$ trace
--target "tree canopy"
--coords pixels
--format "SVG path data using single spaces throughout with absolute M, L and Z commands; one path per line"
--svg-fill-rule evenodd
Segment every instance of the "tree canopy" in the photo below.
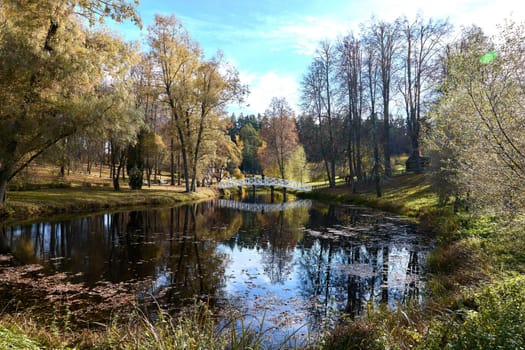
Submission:
M 133 6 L 121 1 L 116 2 L 98 1 L 46 1 L 6 1 L 0 8 L 1 25 L 0 32 L 0 203 L 5 204 L 7 183 L 34 159 L 60 140 L 83 131 L 92 125 L 103 123 L 108 111 L 114 108 L 112 104 L 107 105 L 100 98 L 101 87 L 109 77 L 107 71 L 118 74 L 123 62 L 128 62 L 126 55 L 130 50 L 120 40 L 103 33 L 85 29 L 77 13 L 89 18 L 103 20 L 104 16 L 110 16 L 118 20 L 131 17 L 139 21 Z

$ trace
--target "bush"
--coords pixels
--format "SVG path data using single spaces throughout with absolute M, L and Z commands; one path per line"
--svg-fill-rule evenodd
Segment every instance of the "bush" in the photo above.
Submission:
M 472 295 L 471 300 L 466 299 L 465 305 L 469 305 L 456 312 L 457 318 L 453 323 L 449 321 L 436 322 L 430 329 L 424 349 L 459 349 L 463 350 L 504 349 L 525 349 L 525 292 L 525 276 L 505 278 L 503 281 L 487 285 L 481 292 Z
M 141 170 L 139 170 L 135 165 L 129 172 L 128 177 L 129 175 L 129 185 L 131 189 L 137 190 L 142 188 L 143 182 L 143 175 Z
M 233 176 L 237 179 L 243 179 L 245 176 L 244 175 L 239 168 L 235 168 L 233 174 Z

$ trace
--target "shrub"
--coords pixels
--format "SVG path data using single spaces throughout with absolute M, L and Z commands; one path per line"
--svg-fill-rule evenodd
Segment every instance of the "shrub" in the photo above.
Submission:
M 131 189 L 137 190 L 142 188 L 143 182 L 143 176 L 142 171 L 140 171 L 135 165 L 129 172 L 129 185 Z
M 239 168 L 235 168 L 237 169 L 234 169 L 233 176 L 237 179 L 243 179 L 244 177 L 244 175 Z
M 422 348 L 427 349 L 459 349 L 463 350 L 506 349 L 525 349 L 525 292 L 525 276 L 505 278 L 503 281 L 490 284 L 479 292 L 472 295 L 470 300 L 466 299 L 465 306 L 456 313 L 456 320 L 452 323 L 448 321 L 435 322 L 429 331 L 426 343 Z

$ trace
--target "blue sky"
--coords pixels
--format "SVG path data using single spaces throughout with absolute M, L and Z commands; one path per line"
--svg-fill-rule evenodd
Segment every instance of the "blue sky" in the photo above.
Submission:
M 525 4 L 518 0 L 453 0 L 427 1 L 411 0 L 402 1 L 384 0 L 245 0 L 142 0 L 138 9 L 144 23 L 143 36 L 148 25 L 152 23 L 155 14 L 175 14 L 189 31 L 191 37 L 199 43 L 207 55 L 212 55 L 220 49 L 239 71 L 243 82 L 250 86 L 251 93 L 244 108 L 235 108 L 237 113 L 263 113 L 273 96 L 286 97 L 299 114 L 300 92 L 300 82 L 314 56 L 316 47 L 321 40 L 332 40 L 359 28 L 359 24 L 367 21 L 373 16 L 389 21 L 403 15 L 412 17 L 418 12 L 428 17 L 448 18 L 457 27 L 475 23 L 489 32 L 495 32 L 495 25 L 510 17 L 522 21 L 525 17 Z M 114 27 L 128 39 L 141 39 L 140 30 L 128 23 Z

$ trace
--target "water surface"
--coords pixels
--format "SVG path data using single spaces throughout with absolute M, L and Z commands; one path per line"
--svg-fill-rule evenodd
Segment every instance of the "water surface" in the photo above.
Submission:
M 246 324 L 263 325 L 269 338 L 277 343 L 292 333 L 301 340 L 332 327 L 341 314 L 359 317 L 367 308 L 386 304 L 392 308 L 409 300 L 421 302 L 423 297 L 424 261 L 429 249 L 429 242 L 409 224 L 379 212 L 348 206 L 336 206 L 307 201 L 300 201 L 264 206 L 256 204 L 240 204 L 227 199 L 166 209 L 109 213 L 89 216 L 58 222 L 42 222 L 1 228 L 0 241 L 2 250 L 11 252 L 22 264 L 44 264 L 48 273 L 63 272 L 72 282 L 95 288 L 105 282 L 115 283 L 140 282 L 135 292 L 139 301 L 154 296 L 164 308 L 175 308 L 193 302 L 195 297 L 207 300 L 224 310 L 233 307 L 244 315 Z

